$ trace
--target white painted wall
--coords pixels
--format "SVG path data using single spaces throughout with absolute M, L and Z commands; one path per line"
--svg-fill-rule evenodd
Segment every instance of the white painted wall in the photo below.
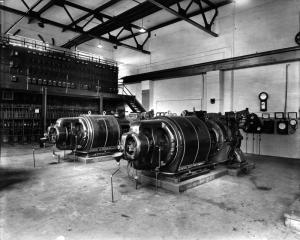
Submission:
M 284 110 L 285 89 L 286 73 L 286 64 L 279 64 L 277 65 L 260 67 L 235 71 L 234 98 L 234 102 L 233 106 L 234 110 L 239 110 L 249 106 L 250 112 L 256 112 L 260 117 L 258 95 L 261 91 L 265 91 L 269 94 L 268 105 L 268 112 L 274 113 L 275 112 L 283 112 Z M 279 156 L 295 158 L 300 158 L 300 131 L 298 130 L 295 134 L 282 136 L 283 135 L 262 134 L 261 153 L 267 155 Z M 297 112 L 299 115 L 300 91 L 300 87 L 299 83 L 300 75 L 300 62 L 294 62 L 289 65 L 288 72 L 288 87 L 287 108 L 287 112 Z M 253 142 L 251 134 L 247 147 L 248 152 L 253 152 Z M 254 153 L 258 153 L 258 136 L 255 135 Z M 242 149 L 246 152 L 246 143 L 244 140 Z
M 182 21 L 172 25 L 153 32 L 147 48 L 151 52 L 151 56 L 135 53 L 128 55 L 128 51 L 122 50 L 115 53 L 115 57 L 120 61 L 124 63 L 135 64 L 139 73 L 180 66 L 204 62 L 235 56 L 239 56 L 253 53 L 288 47 L 295 45 L 294 38 L 299 29 L 299 19 L 300 7 L 299 0 L 249 0 L 242 4 L 229 4 L 219 9 L 219 14 L 213 27 L 213 30 L 220 35 L 216 38 L 202 31 L 189 23 Z M 197 16 L 192 19 L 200 23 L 202 22 L 201 16 Z
M 179 114 L 184 110 L 192 111 L 194 107 L 197 110 L 201 110 L 202 102 L 202 76 L 185 77 L 183 78 L 170 79 L 158 81 L 153 81 L 153 107 L 155 111 L 160 112 L 165 112 L 170 111 Z
M 147 62 L 146 57 L 140 60 L 141 64 L 135 65 L 139 73 L 181 66 L 254 53 L 295 46 L 294 37 L 299 30 L 300 4 L 299 0 L 250 0 L 244 5 L 237 5 L 231 4 L 220 9 L 220 14 L 213 29 L 221 36 L 214 38 L 184 22 L 181 22 L 157 31 L 153 34 L 149 46 L 151 57 Z M 172 111 L 178 113 L 185 109 L 191 110 L 195 105 L 197 110 L 201 108 L 201 104 L 193 99 L 203 99 L 202 108 L 210 112 L 241 110 L 247 107 L 253 112 L 259 113 L 259 105 L 258 94 L 262 91 L 269 92 L 268 111 L 272 112 L 283 111 L 284 104 L 285 64 L 259 67 L 234 71 L 225 71 L 220 79 L 219 71 L 206 73 L 203 85 L 202 76 L 197 76 L 154 81 L 153 88 L 153 106 L 156 111 Z M 284 136 L 274 135 L 262 135 L 261 154 L 295 158 L 300 158 L 300 130 L 293 135 Z M 299 112 L 300 100 L 300 62 L 290 63 L 289 71 L 288 102 L 287 111 Z M 252 153 L 252 136 L 249 136 L 247 150 Z M 258 153 L 257 138 L 255 135 L 255 143 L 254 153 Z M 223 78 L 224 92 L 220 91 L 220 82 Z M 210 103 L 211 98 L 217 99 L 215 104 Z M 245 150 L 245 140 L 241 149 Z

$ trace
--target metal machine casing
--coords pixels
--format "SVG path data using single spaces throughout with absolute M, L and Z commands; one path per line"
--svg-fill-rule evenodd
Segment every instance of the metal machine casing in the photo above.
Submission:
M 119 141 L 121 134 L 121 129 L 120 125 L 118 121 L 114 116 L 106 115 L 82 115 L 78 117 L 62 118 L 58 119 L 54 126 L 49 127 L 48 132 L 49 137 L 51 142 L 55 143 L 57 148 L 62 150 L 64 149 L 68 149 L 80 151 L 95 152 L 108 151 L 113 150 L 117 150 Z

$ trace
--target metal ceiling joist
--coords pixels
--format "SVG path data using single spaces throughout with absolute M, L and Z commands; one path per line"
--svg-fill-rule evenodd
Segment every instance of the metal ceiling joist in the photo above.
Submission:
M 50 0 L 48 3 L 43 6 L 40 10 L 35 13 L 39 16 L 42 14 L 50 8 L 55 4 L 56 0 Z M 30 18 L 28 22 L 30 24 L 32 22 L 33 18 Z
M 216 37 L 219 35 L 213 32 L 207 27 L 210 24 L 207 24 L 205 16 L 204 15 L 205 24 L 206 22 L 205 27 L 192 20 L 191 19 L 176 11 L 161 3 L 155 0 L 146 0 L 149 2 L 174 15 L 179 18 L 180 18 L 185 21 L 202 30 L 215 37 Z M 198 2 L 201 4 L 201 1 Z M 203 12 L 202 10 L 202 14 L 204 14 Z
M 46 11 L 50 8 L 55 4 L 56 0 L 51 0 L 39 10 L 38 13 L 40 15 Z
M 21 21 L 24 17 L 24 15 L 22 15 L 20 19 L 19 19 L 8 28 L 4 33 L 5 34 L 6 34 Z M 28 9 L 26 13 L 27 14 L 33 11 L 33 9 L 39 5 L 43 0 L 39 0 L 35 3 L 29 8 Z
M 160 8 L 146 1 L 116 16 L 112 19 L 105 22 L 89 30 L 89 33 L 92 33 L 98 36 L 100 36 L 111 32 L 119 28 L 120 28 L 120 23 L 124 24 L 123 25 L 123 26 L 127 26 L 133 22 L 152 14 L 162 9 L 160 9 Z M 85 36 L 78 36 L 73 39 L 67 43 L 62 46 L 68 48 L 69 48 L 73 46 L 81 44 L 92 39 L 92 38 Z M 179 2 L 183 0 L 165 0 L 164 3 L 166 6 L 170 6 Z
M 95 11 L 72 2 L 66 0 L 62 0 L 56 5 L 65 6 L 63 5 L 67 5 L 69 6 L 92 14 L 96 17 L 105 18 L 110 20 L 114 22 L 120 26 L 118 27 L 122 27 L 124 25 L 123 23 L 116 20 L 115 18 L 103 13 Z M 140 27 L 136 25 L 132 24 L 128 24 L 132 27 L 138 29 L 140 29 Z M 72 23 L 74 23 L 73 21 Z
M 92 16 L 96 13 L 98 13 L 113 5 L 117 3 L 122 0 L 112 0 L 98 7 L 94 10 L 90 12 L 89 12 L 81 17 L 75 20 L 75 21 L 68 25 L 68 27 L 72 27 L 77 24 L 91 16 Z
M 25 0 L 21 0 L 22 2 L 29 11 L 30 8 L 26 2 Z
M 219 3 L 212 7 L 212 6 L 207 7 L 202 10 L 197 10 L 189 14 L 187 14 L 187 17 L 190 18 L 200 14 L 202 14 L 202 12 L 207 12 L 212 10 L 216 8 L 220 8 L 220 7 L 224 6 L 233 2 L 233 0 L 226 0 Z M 176 18 L 169 21 L 167 21 L 149 28 L 146 29 L 150 32 L 151 32 L 167 26 L 178 22 L 183 20 L 180 18 Z M 129 39 L 133 37 L 132 35 L 128 35 L 118 39 L 120 40 L 118 41 L 123 41 Z M 139 33 L 135 33 L 134 36 L 137 36 L 142 34 L 144 33 L 137 32 Z
M 139 82 L 145 80 L 155 80 L 173 78 L 192 76 L 198 75 L 212 71 L 222 70 L 223 71 L 238 69 L 249 68 L 269 65 L 280 64 L 290 62 L 300 61 L 300 46 L 293 47 L 287 48 L 252 54 L 248 55 L 225 59 L 203 63 L 174 68 L 167 69 L 145 73 L 123 77 L 123 83 L 134 83 Z
M 65 28 L 68 30 L 73 31 L 71 32 L 80 33 L 82 37 L 83 36 L 93 39 L 93 38 L 101 40 L 115 44 L 119 46 L 121 46 L 137 51 L 141 52 L 145 54 L 150 54 L 150 52 L 148 51 L 139 49 L 134 47 L 127 44 L 122 43 L 109 40 L 109 39 L 99 36 L 93 34 L 88 32 L 84 32 L 83 30 L 79 29 L 70 28 L 66 25 L 44 18 L 40 16 L 35 12 L 31 11 L 32 12 L 25 12 L 15 9 L 2 5 L 0 5 L 0 10 L 2 10 L 16 14 L 30 18 L 36 19 L 46 24 L 48 24 L 62 29 Z

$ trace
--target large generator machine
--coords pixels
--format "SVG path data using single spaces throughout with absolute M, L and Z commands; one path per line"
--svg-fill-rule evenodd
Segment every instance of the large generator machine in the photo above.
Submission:
M 161 116 L 148 120 L 144 120 L 137 122 L 131 124 L 130 131 L 122 135 L 121 144 L 122 157 L 130 163 L 134 169 L 148 171 L 156 171 L 161 174 L 177 176 L 199 170 L 213 168 L 216 164 L 223 163 L 230 167 L 242 168 L 246 163 L 243 153 L 240 148 L 242 139 L 242 136 L 239 129 L 243 127 L 243 121 L 248 113 L 248 109 L 238 112 L 229 112 L 224 115 L 218 114 L 207 114 L 205 111 L 193 112 L 184 111 L 182 116 Z
M 129 130 L 129 120 L 117 118 L 111 115 L 81 115 L 78 117 L 61 118 L 57 120 L 55 125 L 48 127 L 48 132 L 46 138 L 46 140 L 54 144 L 60 150 L 71 150 L 78 154 L 93 155 L 101 153 L 109 153 L 118 151 L 119 142 L 120 142 L 121 135 Z

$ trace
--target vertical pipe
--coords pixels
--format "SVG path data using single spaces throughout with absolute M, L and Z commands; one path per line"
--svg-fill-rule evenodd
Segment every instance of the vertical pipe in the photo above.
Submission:
M 285 100 L 284 105 L 284 115 L 286 118 L 287 106 L 287 102 L 288 86 L 288 72 L 290 64 L 286 64 L 286 71 L 285 86 L 285 98 L 284 102 Z
M 233 21 L 232 44 L 232 58 L 235 57 L 235 40 L 236 20 L 236 1 L 234 1 L 233 6 Z M 234 83 L 235 73 L 233 69 L 231 72 L 231 95 L 230 110 L 233 111 L 234 109 Z
M 3 31 L 4 27 L 4 11 L 0 10 L 0 34 L 2 34 L 4 30 Z M 0 1 L 0 6 L 3 5 L 4 2 Z

